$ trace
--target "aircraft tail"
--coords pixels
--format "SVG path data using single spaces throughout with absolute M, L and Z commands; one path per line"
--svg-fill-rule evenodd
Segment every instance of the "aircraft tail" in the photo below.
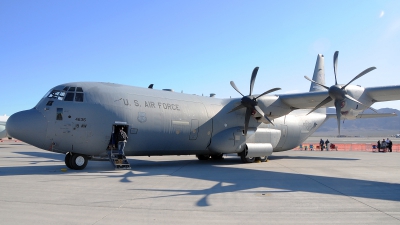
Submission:
M 321 84 L 325 85 L 325 79 L 324 60 L 324 56 L 320 54 L 318 54 L 316 62 L 313 76 L 312 80 L 313 80 Z M 309 92 L 321 91 L 325 91 L 326 90 L 322 87 L 312 82 L 311 83 Z M 320 108 L 316 110 L 314 111 L 316 112 L 322 113 L 326 114 L 326 108 Z
M 325 80 L 324 61 L 324 56 L 320 54 L 318 54 L 316 63 L 312 80 L 313 80 L 321 84 L 325 85 Z M 323 91 L 326 90 L 322 87 L 312 82 L 311 81 L 310 90 L 308 91 L 312 92 L 319 91 Z

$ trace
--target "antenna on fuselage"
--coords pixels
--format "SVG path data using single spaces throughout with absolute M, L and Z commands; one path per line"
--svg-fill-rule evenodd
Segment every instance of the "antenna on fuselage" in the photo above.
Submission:
M 153 89 L 153 85 L 155 84 L 151 84 L 147 87 L 150 89 Z

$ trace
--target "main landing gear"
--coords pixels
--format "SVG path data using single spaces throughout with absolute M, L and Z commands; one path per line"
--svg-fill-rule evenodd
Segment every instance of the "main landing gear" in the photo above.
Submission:
M 84 155 L 69 152 L 69 153 L 66 154 L 65 159 L 65 163 L 68 168 L 76 170 L 80 170 L 84 169 L 87 165 L 88 161 L 88 157 Z
M 246 157 L 247 153 L 247 150 L 245 150 L 240 153 L 237 154 L 241 157 L 241 161 L 244 163 L 252 163 L 258 161 L 262 162 L 266 162 L 268 157 L 267 156 L 257 157 Z
M 206 155 L 197 154 L 196 157 L 200 160 L 209 160 L 211 156 L 211 159 L 216 160 L 222 160 L 223 158 L 223 154 L 216 154 L 210 155 L 206 154 Z
M 268 157 L 267 156 L 259 157 L 246 157 L 247 152 L 245 151 L 242 152 L 237 155 L 241 157 L 241 161 L 244 163 L 251 163 L 261 161 L 259 162 L 264 162 L 268 161 Z M 200 160 L 209 160 L 210 158 L 214 160 L 219 160 L 223 159 L 223 154 L 209 155 L 205 155 L 197 154 L 196 157 Z

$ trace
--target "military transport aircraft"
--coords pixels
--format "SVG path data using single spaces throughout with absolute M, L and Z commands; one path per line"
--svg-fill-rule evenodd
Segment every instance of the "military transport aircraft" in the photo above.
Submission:
M 341 119 L 354 119 L 361 116 L 366 117 L 389 116 L 378 114 L 366 115 L 361 113 L 377 101 L 400 100 L 400 85 L 393 86 L 365 88 L 349 84 L 374 69 L 374 66 L 365 70 L 345 85 L 336 84 L 330 87 L 325 86 L 324 56 L 318 54 L 312 81 L 309 92 L 292 94 L 266 95 L 281 88 L 273 88 L 259 95 L 253 95 L 253 88 L 259 67 L 254 68 L 250 81 L 250 90 L 248 95 L 243 95 L 232 80 L 231 85 L 243 98 L 220 99 L 153 89 L 152 85 L 147 88 L 134 87 L 119 84 L 95 82 L 75 82 L 59 85 L 51 89 L 34 108 L 13 114 L 8 120 L 6 128 L 11 136 L 42 149 L 65 154 L 65 163 L 70 168 L 79 170 L 85 168 L 89 160 L 110 159 L 116 133 L 120 127 L 124 127 L 129 137 L 125 150 L 126 156 L 177 155 L 196 155 L 198 159 L 222 158 L 223 154 L 237 153 L 245 163 L 254 162 L 257 158 L 263 162 L 274 152 L 284 151 L 292 149 L 300 144 L 322 125 L 325 120 L 332 116 L 326 114 L 326 107 L 335 106 L 339 132 Z M 338 52 L 334 57 L 335 81 L 336 79 Z
M 0 117 L 0 139 L 4 138 L 6 137 L 11 138 L 8 134 L 5 127 L 6 125 L 7 119 L 8 121 L 9 116 L 5 115 L 1 116 Z

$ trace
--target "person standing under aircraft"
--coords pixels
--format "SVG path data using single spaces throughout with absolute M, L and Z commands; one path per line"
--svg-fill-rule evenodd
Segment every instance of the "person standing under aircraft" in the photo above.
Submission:
M 320 146 L 322 152 L 324 147 L 324 142 L 321 138 L 320 141 Z
M 125 155 L 124 152 L 125 143 L 127 142 L 127 138 L 128 138 L 126 133 L 123 131 L 123 127 L 120 127 L 120 133 L 118 135 L 118 152 L 120 157 L 124 156 Z
M 380 152 L 381 148 L 381 144 L 379 139 L 377 143 L 378 152 Z
M 387 139 L 387 143 L 388 151 L 391 152 L 392 152 L 392 142 L 388 137 Z
M 325 141 L 326 150 L 329 151 L 329 143 L 330 143 L 328 139 Z
M 387 144 L 384 138 L 381 143 L 381 147 L 383 151 L 383 152 L 387 152 L 386 151 Z

